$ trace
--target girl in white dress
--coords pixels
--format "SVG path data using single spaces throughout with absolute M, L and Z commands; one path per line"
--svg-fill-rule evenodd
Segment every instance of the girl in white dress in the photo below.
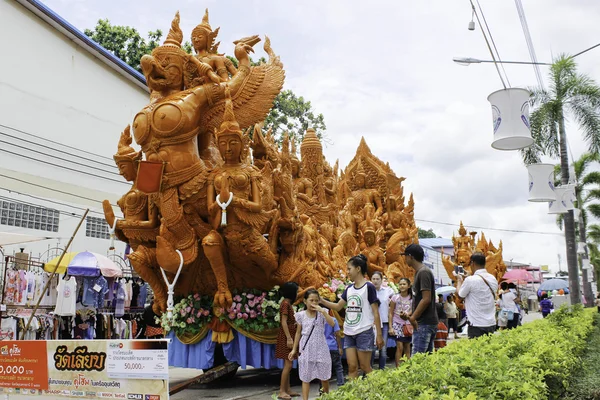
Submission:
M 319 379 L 322 383 L 323 393 L 329 393 L 329 380 L 331 377 L 331 359 L 324 332 L 325 322 L 334 327 L 334 321 L 325 308 L 319 306 L 320 297 L 317 291 L 313 289 L 308 289 L 305 294 L 305 302 L 307 309 L 296 314 L 297 329 L 295 337 L 293 349 L 289 355 L 289 359 L 293 360 L 296 355 L 300 353 L 298 359 L 299 371 L 299 375 L 302 382 L 302 396 L 304 400 L 309 400 L 310 383 L 315 379 Z

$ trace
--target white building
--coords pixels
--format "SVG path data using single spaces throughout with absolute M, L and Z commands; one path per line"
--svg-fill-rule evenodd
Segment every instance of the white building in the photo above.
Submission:
M 82 225 L 69 251 L 90 250 L 106 255 L 109 246 L 108 227 L 103 218 L 101 200 L 108 199 L 113 205 L 131 186 L 120 176 L 112 158 L 121 132 L 139 110 L 148 103 L 148 94 L 143 76 L 112 55 L 36 0 L 0 0 L 0 51 L 3 56 L 0 67 L 0 232 L 16 233 L 52 238 L 44 241 L 3 247 L 3 253 L 8 256 L 22 247 L 34 257 L 57 245 L 66 245 L 85 209 L 90 208 L 89 218 Z M 117 253 L 123 253 L 125 244 L 117 242 Z M 120 209 L 115 208 L 115 215 L 121 215 Z

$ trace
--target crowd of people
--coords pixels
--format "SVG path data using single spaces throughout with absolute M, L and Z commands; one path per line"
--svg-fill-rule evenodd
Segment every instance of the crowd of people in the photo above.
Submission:
M 347 278 L 353 283 L 347 286 L 336 303 L 321 298 L 317 290 L 309 289 L 303 295 L 305 310 L 295 314 L 292 305 L 297 301 L 298 285 L 291 281 L 280 287 L 284 299 L 280 307 L 281 325 L 276 347 L 276 357 L 284 360 L 278 399 L 287 400 L 301 395 L 291 391 L 290 378 L 293 362 L 297 360 L 302 388 L 302 399 L 308 399 L 311 381 L 321 381 L 321 392 L 329 392 L 329 381 L 334 371 L 338 387 L 345 383 L 342 359 L 345 354 L 349 379 L 357 378 L 360 370 L 364 374 L 371 373 L 377 355 L 379 370 L 386 367 L 388 338 L 396 341 L 395 366 L 410 358 L 413 353 L 429 353 L 444 346 L 451 331 L 455 340 L 466 320 L 469 339 L 493 333 L 497 329 L 512 329 L 520 323 L 522 311 L 515 286 L 506 282 L 498 283 L 495 277 L 486 271 L 484 254 L 476 252 L 470 258 L 471 275 L 456 274 L 456 294 L 435 296 L 435 280 L 431 269 L 423 264 L 424 250 L 419 244 L 408 245 L 403 253 L 407 265 L 415 270 L 414 282 L 402 277 L 397 284 L 397 293 L 384 283 L 384 276 L 377 271 L 367 280 L 367 258 L 361 254 L 350 258 L 347 264 Z M 333 313 L 345 310 L 342 339 L 340 327 Z M 541 300 L 542 313 L 545 317 L 553 307 Z M 464 301 L 464 312 L 456 305 L 455 295 Z

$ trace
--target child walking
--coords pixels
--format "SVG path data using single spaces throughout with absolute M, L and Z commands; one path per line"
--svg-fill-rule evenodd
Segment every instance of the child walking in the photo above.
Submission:
M 280 391 L 277 399 L 287 400 L 300 395 L 291 391 L 290 382 L 290 374 L 295 357 L 289 357 L 291 351 L 293 347 L 294 339 L 297 329 L 297 325 L 292 305 L 297 298 L 298 286 L 295 282 L 287 282 L 281 286 L 280 290 L 284 299 L 280 306 L 280 328 L 278 334 L 275 353 L 277 359 L 284 359 L 284 366 L 281 374 Z
M 396 366 L 403 361 L 401 357 L 411 358 L 412 326 L 409 321 L 412 310 L 412 296 L 411 283 L 408 278 L 401 278 L 398 285 L 399 293 L 393 296 L 390 301 L 389 314 L 389 321 L 391 321 L 391 326 L 389 330 L 389 335 L 395 338 L 397 346 L 395 357 Z
M 328 346 L 325 337 L 325 323 L 334 326 L 334 321 L 325 308 L 319 306 L 320 297 L 317 291 L 313 289 L 308 289 L 304 296 L 307 309 L 298 313 L 296 319 L 298 327 L 296 333 L 293 348 L 289 355 L 289 361 L 293 360 L 298 354 L 299 372 L 300 378 L 302 382 L 302 396 L 303 400 L 309 400 L 310 383 L 315 379 L 321 380 L 324 394 L 329 392 L 329 380 L 331 376 L 331 359 Z
M 332 367 L 336 374 L 337 386 L 340 387 L 345 383 L 343 367 L 341 359 L 343 355 L 343 349 L 342 345 L 339 325 L 337 320 L 333 318 L 334 322 L 334 326 L 325 325 L 325 333 L 326 341 L 328 345 L 332 363 Z

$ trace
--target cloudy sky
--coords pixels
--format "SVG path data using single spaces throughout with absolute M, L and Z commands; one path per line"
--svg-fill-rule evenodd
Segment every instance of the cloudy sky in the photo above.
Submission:
M 205 6 L 209 8 L 212 28 L 220 27 L 221 52 L 233 53 L 233 40 L 252 34 L 269 35 L 286 68 L 286 87 L 310 100 L 316 111 L 324 114 L 331 143 L 324 151 L 332 163 L 338 158 L 344 167 L 353 156 L 363 135 L 373 153 L 390 164 L 397 174 L 406 177 L 405 189 L 415 195 L 417 224 L 444 237 L 451 237 L 461 219 L 467 227 L 480 227 L 494 243 L 503 240 L 505 260 L 545 265 L 558 271 L 558 254 L 562 259 L 562 268 L 566 269 L 564 239 L 546 205 L 527 202 L 527 173 L 517 153 L 496 151 L 490 147 L 492 136 L 491 114 L 487 95 L 503 87 L 492 64 L 460 66 L 451 61 L 454 56 L 465 56 L 488 60 L 490 56 L 478 24 L 475 32 L 466 29 L 472 16 L 469 0 L 391 1 L 306 0 L 299 2 L 275 0 L 220 1 L 174 0 L 108 0 L 102 1 L 68 0 L 43 0 L 47 5 L 81 30 L 93 27 L 98 19 L 107 18 L 114 24 L 133 26 L 143 33 L 160 28 L 166 33 L 174 13 L 180 10 L 184 35 L 188 38 L 194 26 L 201 21 Z M 597 22 L 600 18 L 600 3 L 596 0 L 522 0 L 538 61 L 547 62 L 560 53 L 574 54 L 598 43 Z M 515 5 L 512 1 L 479 0 L 502 60 L 529 61 L 529 55 Z M 513 88 L 537 85 L 532 66 L 507 66 L 506 72 Z M 576 58 L 581 71 L 600 81 L 600 47 Z M 575 126 L 569 126 L 568 135 L 573 154 L 578 158 L 587 148 Z M 505 232 L 501 229 L 543 232 L 547 234 Z M 548 67 L 541 67 L 542 73 L 546 78 Z

